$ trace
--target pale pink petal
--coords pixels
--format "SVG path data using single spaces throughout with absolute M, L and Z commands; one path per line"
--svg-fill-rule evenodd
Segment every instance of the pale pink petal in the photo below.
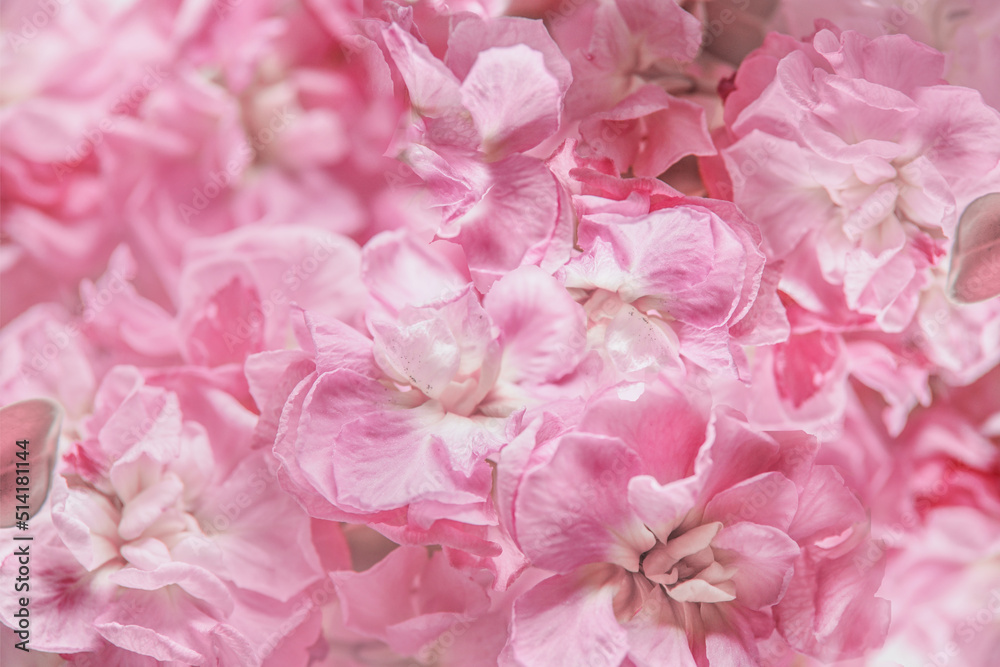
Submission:
M 401 547 L 394 550 L 375 566 L 361 573 L 347 572 L 330 573 L 344 612 L 346 626 L 366 636 L 381 639 L 401 654 L 412 654 L 463 619 L 473 618 L 484 611 L 489 604 L 485 592 L 470 579 L 448 565 L 447 559 L 439 552 L 430 557 L 426 549 L 419 547 Z
M 708 522 L 721 521 L 728 525 L 738 522 L 745 521 L 764 526 L 770 526 L 787 532 L 795 516 L 799 501 L 799 493 L 793 482 L 780 473 L 770 472 L 758 475 L 737 484 L 715 495 L 706 505 L 703 520 Z
M 625 624 L 628 634 L 629 651 L 628 656 L 637 667 L 657 667 L 661 665 L 675 665 L 679 667 L 696 667 L 696 663 L 689 644 L 689 639 L 686 629 L 688 622 L 686 616 L 693 611 L 693 606 L 675 602 L 662 593 L 662 589 L 656 587 L 646 599 L 637 614 Z
M 514 664 L 519 666 L 569 664 L 599 667 L 618 667 L 628 651 L 626 631 L 615 618 L 612 601 L 616 591 L 615 581 L 622 579 L 603 568 L 586 568 L 570 574 L 554 576 L 535 586 L 515 602 L 509 645 Z
M 474 15 L 466 18 L 453 27 L 448 37 L 448 50 L 444 61 L 458 78 L 464 80 L 472 69 L 478 54 L 490 48 L 507 47 L 523 44 L 542 54 L 546 70 L 559 81 L 560 94 L 565 94 L 572 80 L 572 72 L 570 66 L 552 39 L 542 22 L 515 17 L 499 17 L 485 21 Z
M 543 54 L 523 44 L 506 47 L 496 47 L 480 52 L 461 87 L 461 102 L 470 114 L 482 139 L 482 150 L 488 155 L 494 156 L 526 151 L 555 133 L 558 128 L 562 102 L 559 83 L 546 68 Z
M 626 497 L 627 481 L 639 470 L 638 456 L 616 439 L 598 436 L 572 434 L 563 437 L 550 462 L 525 474 L 516 499 L 515 518 L 517 525 L 517 539 L 525 553 L 539 567 L 565 572 L 586 564 L 598 562 L 616 563 L 632 571 L 638 571 L 640 555 L 654 545 L 655 539 L 629 507 Z
M 95 628 L 108 641 L 121 648 L 162 661 L 178 661 L 189 664 L 205 663 L 215 651 L 213 645 L 217 641 L 213 632 L 219 622 L 202 612 L 192 599 L 182 593 L 169 596 L 161 591 L 129 591 L 93 620 Z
M 632 477 L 628 486 L 628 499 L 633 509 L 646 526 L 661 542 L 665 542 L 673 531 L 687 518 L 688 514 L 696 505 L 700 483 L 699 479 L 692 477 L 661 484 L 651 477 L 646 475 Z
M 446 294 L 459 292 L 469 281 L 433 246 L 402 230 L 381 233 L 372 239 L 363 247 L 361 274 L 365 284 L 383 305 L 397 311 L 406 306 L 419 306 L 441 300 Z M 420 280 L 413 280 L 412 276 L 420 276 Z
M 207 490 L 203 495 L 198 511 L 204 522 L 217 531 L 212 537 L 213 544 L 221 550 L 224 566 L 230 580 L 241 588 L 257 592 L 279 601 L 286 601 L 320 578 L 321 570 L 308 516 L 300 511 L 293 499 L 280 491 L 278 481 L 268 467 L 270 452 L 258 449 L 258 454 L 246 458 L 224 482 Z M 268 575 L 277 559 L 283 563 L 283 577 L 278 581 Z M 270 537 L 279 531 L 285 538 L 279 546 Z
M 735 594 L 741 605 L 754 610 L 774 605 L 781 599 L 792 577 L 794 564 L 800 552 L 799 546 L 780 529 L 744 522 L 739 522 L 723 529 L 712 541 L 712 548 L 717 562 L 724 567 L 736 569 L 731 579 L 737 589 Z
M 556 381 L 573 371 L 583 356 L 586 345 L 585 316 L 583 310 L 557 281 L 537 267 L 526 266 L 514 270 L 496 282 L 484 300 L 484 307 L 494 324 L 500 329 L 503 352 L 501 378 L 511 382 L 539 383 Z

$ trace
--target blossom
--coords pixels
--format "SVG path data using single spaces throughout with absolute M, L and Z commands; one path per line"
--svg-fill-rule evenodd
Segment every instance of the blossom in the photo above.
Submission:
M 996 58 L 998 43 L 995 28 L 1000 17 L 996 4 L 982 0 L 934 0 L 903 5 L 884 0 L 863 3 L 842 1 L 826 3 L 818 13 L 816 5 L 802 0 L 786 0 L 779 4 L 771 22 L 772 26 L 794 36 L 802 36 L 813 32 L 816 19 L 829 20 L 846 29 L 855 30 L 869 37 L 901 33 L 934 47 L 949 56 L 945 75 L 950 83 L 978 89 L 988 103 L 996 109 L 1000 104 L 1000 88 L 985 64 Z
M 726 132 L 719 137 L 734 201 L 762 228 L 768 258 L 784 261 L 781 288 L 806 308 L 835 323 L 843 310 L 863 316 L 883 331 L 900 332 L 913 319 L 921 294 L 948 253 L 960 210 L 975 198 L 997 188 L 995 169 L 1000 159 L 1000 113 L 986 105 L 975 90 L 942 85 L 943 55 L 902 35 L 869 39 L 851 31 L 839 32 L 831 27 L 821 29 L 806 43 L 775 34 L 744 61 L 725 103 Z
M 383 30 L 387 50 L 406 85 L 414 118 L 400 156 L 428 185 L 434 204 L 444 212 L 437 236 L 461 244 L 477 287 L 484 291 L 505 272 L 526 264 L 535 264 L 552 272 L 567 259 L 572 241 L 571 211 L 564 190 L 539 158 L 523 154 L 554 134 L 559 126 L 564 97 L 572 78 L 568 64 L 540 23 L 510 18 L 483 21 L 472 17 L 461 22 L 450 37 L 444 62 L 434 57 L 428 48 L 396 23 Z M 501 237 L 501 230 L 518 232 Z
M 986 0 L 700 0 L 126 1 L 15 1 L 3 5 L 0 59 L 0 292 L 0 493 L 17 495 L 18 516 L 0 516 L 0 577 L 25 586 L 0 599 L 0 661 L 38 664 L 305 667 L 665 666 L 986 665 L 997 651 L 1000 495 L 1000 299 L 996 298 L 1000 130 L 995 70 L 997 8 Z
M 623 373 L 683 366 L 682 357 L 705 369 L 736 371 L 746 363 L 737 341 L 781 340 L 786 334 L 783 310 L 772 289 L 763 279 L 764 261 L 758 230 L 736 208 L 710 199 L 653 197 L 634 192 L 622 201 L 582 195 L 577 201 L 582 214 L 576 240 L 582 251 L 564 267 L 567 287 L 582 291 L 593 337 L 602 338 L 610 361 Z
M 618 665 L 627 657 L 637 664 L 756 664 L 759 641 L 776 635 L 797 650 L 828 660 L 855 656 L 881 643 L 889 617 L 886 603 L 873 597 L 881 576 L 876 567 L 862 573 L 851 568 L 851 557 L 866 545 L 867 523 L 863 508 L 832 467 L 812 465 L 817 444 L 801 433 L 756 433 L 735 413 L 720 409 L 710 414 L 699 397 L 689 398 L 668 386 L 652 385 L 631 402 L 612 390 L 593 398 L 578 426 L 543 442 L 530 430 L 502 452 L 501 465 L 513 457 L 507 474 L 514 475 L 511 518 L 517 540 L 536 566 L 554 572 L 515 603 L 508 657 L 510 664 L 539 664 L 562 657 L 580 663 Z
M 553 36 L 573 67 L 574 84 L 568 94 L 567 104 L 573 117 L 580 118 L 597 111 L 604 111 L 613 107 L 645 82 L 668 82 L 682 73 L 677 64 L 691 61 L 697 56 L 701 43 L 701 26 L 696 18 L 682 9 L 677 2 L 651 2 L 647 0 L 616 0 L 579 3 L 566 9 L 559 8 L 563 14 L 558 21 L 553 21 Z
M 46 513 L 32 522 L 40 531 L 34 563 L 38 576 L 33 611 L 38 617 L 31 640 L 38 649 L 70 654 L 93 653 L 118 661 L 133 657 L 198 664 L 212 659 L 224 664 L 260 664 L 284 636 L 263 628 L 278 628 L 305 590 L 322 576 L 307 515 L 279 490 L 263 451 L 247 457 L 253 418 L 231 398 L 215 403 L 228 409 L 227 436 L 243 445 L 229 450 L 210 440 L 215 430 L 189 418 L 190 410 L 176 393 L 144 382 L 137 368 L 120 367 L 107 374 L 95 399 L 95 414 L 86 424 L 87 436 L 67 453 L 57 471 Z M 296 547 L 290 552 L 272 539 L 278 528 Z M 17 557 L 8 553 L 3 561 L 4 572 L 17 567 Z M 281 582 L 269 575 L 278 559 L 284 564 Z
M 482 303 L 470 283 L 415 304 L 393 303 L 398 267 L 384 262 L 389 257 L 407 267 L 420 262 L 427 270 L 428 285 L 449 286 L 457 278 L 455 269 L 404 238 L 387 238 L 366 256 L 367 278 L 383 308 L 369 317 L 370 338 L 338 320 L 307 312 L 300 337 L 304 350 L 265 352 L 247 362 L 251 388 L 273 432 L 274 451 L 282 465 L 278 472 L 283 485 L 316 517 L 366 523 L 404 544 L 438 543 L 464 548 L 480 555 L 500 555 L 497 545 L 489 546 L 488 527 L 497 524 L 491 497 L 492 473 L 489 461 L 504 442 L 510 395 L 527 395 L 569 373 L 582 354 L 583 330 L 582 311 L 553 279 L 534 267 L 523 267 L 502 278 Z M 570 332 L 564 347 L 550 349 L 548 334 Z M 539 330 L 542 313 L 559 316 Z

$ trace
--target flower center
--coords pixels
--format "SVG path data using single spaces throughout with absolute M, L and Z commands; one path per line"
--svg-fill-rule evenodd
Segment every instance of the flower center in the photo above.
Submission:
M 702 525 L 670 538 L 665 542 L 658 542 L 640 557 L 640 572 L 653 583 L 663 587 L 667 595 L 680 602 L 723 602 L 735 599 L 735 586 L 731 579 L 735 572 L 734 568 L 725 566 L 716 561 L 711 542 L 722 528 L 721 521 Z

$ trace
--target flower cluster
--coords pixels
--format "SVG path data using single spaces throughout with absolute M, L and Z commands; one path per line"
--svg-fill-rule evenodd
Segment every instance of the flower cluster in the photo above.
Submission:
M 321 0 L 77 0 L 21 1 L 2 9 L 2 291 L 0 385 L 3 506 L 26 484 L 14 440 L 31 441 L 29 506 L 0 516 L 1 645 L 4 664 L 422 667 L 811 667 L 824 664 L 988 667 L 1000 652 L 1000 125 L 995 4 L 987 1 L 519 0 L 328 2 Z M 31 536 L 30 580 L 22 559 L 18 537 Z

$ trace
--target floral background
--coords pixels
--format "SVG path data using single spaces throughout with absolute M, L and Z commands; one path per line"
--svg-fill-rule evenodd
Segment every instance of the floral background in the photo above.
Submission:
M 0 298 L 0 471 L 0 655 L 5 665 L 697 667 L 796 666 L 991 667 L 1000 655 L 1000 108 L 1000 4 L 991 0 L 119 0 L 10 0 L 0 10 Z

